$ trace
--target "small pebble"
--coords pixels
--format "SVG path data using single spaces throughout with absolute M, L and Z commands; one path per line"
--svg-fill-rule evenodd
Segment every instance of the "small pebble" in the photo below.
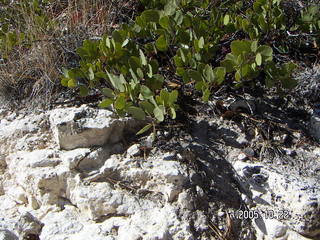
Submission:
M 219 211 L 218 214 L 219 217 L 224 217 L 225 216 L 225 212 L 221 211 Z
M 289 149 L 285 149 L 286 154 L 289 156 L 293 156 L 297 155 L 295 150 Z
M 255 153 L 253 149 L 249 147 L 244 149 L 243 148 L 243 153 L 248 157 L 254 157 Z
M 317 149 L 314 149 L 313 153 L 318 156 L 320 156 L 320 148 L 315 148 Z
M 238 159 L 241 161 L 247 160 L 247 155 L 245 153 L 241 153 L 238 155 Z
M 246 136 L 241 135 L 235 140 L 241 145 L 245 145 L 249 144 L 248 140 L 244 137 Z
M 131 146 L 127 149 L 127 154 L 130 156 L 136 156 L 140 154 L 140 146 L 139 144 L 135 144 Z

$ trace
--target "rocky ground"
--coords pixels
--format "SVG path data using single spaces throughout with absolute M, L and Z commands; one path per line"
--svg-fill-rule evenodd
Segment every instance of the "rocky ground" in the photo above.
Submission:
M 300 91 L 292 93 L 292 98 L 278 98 L 273 92 L 261 93 L 258 88 L 251 92 L 220 90 L 208 104 L 198 102 L 186 94 L 180 104 L 181 110 L 177 121 L 167 121 L 157 128 L 155 139 L 152 132 L 138 138 L 134 133 L 145 124 L 129 118 L 119 119 L 110 111 L 97 109 L 93 103 L 79 106 L 55 105 L 51 110 L 36 110 L 29 112 L 24 108 L 14 111 L 7 108 L 0 109 L 0 239 L 10 240 L 14 239 L 69 240 L 90 239 L 94 240 L 103 239 L 125 240 L 206 239 L 320 239 L 320 174 L 319 119 L 316 108 L 304 102 L 298 96 L 304 88 L 301 80 Z

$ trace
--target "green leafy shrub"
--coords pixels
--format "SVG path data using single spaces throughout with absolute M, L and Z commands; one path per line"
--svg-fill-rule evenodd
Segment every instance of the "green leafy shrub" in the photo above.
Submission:
M 197 91 L 202 91 L 202 100 L 208 101 L 214 88 L 222 84 L 226 84 L 227 76 L 233 76 L 232 80 L 238 87 L 248 81 L 255 85 L 255 80 L 262 72 L 266 76 L 265 83 L 267 87 L 290 88 L 295 87 L 295 81 L 290 77 L 296 65 L 290 62 L 284 63 L 274 60 L 273 38 L 282 37 L 286 32 L 288 26 L 284 12 L 281 6 L 281 0 L 256 0 L 252 4 L 241 1 L 215 1 L 177 0 L 173 1 L 165 0 L 157 1 L 141 1 L 145 9 L 131 25 L 124 24 L 120 29 L 113 32 L 111 37 L 105 36 L 99 41 L 85 41 L 82 46 L 77 52 L 81 58 L 80 67 L 66 71 L 62 80 L 62 85 L 74 88 L 79 88 L 81 96 L 86 96 L 91 88 L 99 88 L 105 98 L 99 105 L 105 108 L 112 106 L 121 117 L 127 114 L 139 119 L 144 119 L 147 115 L 161 123 L 167 115 L 174 119 L 176 116 L 178 91 L 172 89 L 171 80 L 178 81 L 180 85 L 192 84 Z M 313 29 L 317 29 L 318 23 L 313 9 L 302 12 L 299 27 L 306 28 L 301 21 Z M 147 125 L 144 130 L 150 129 L 151 125 Z

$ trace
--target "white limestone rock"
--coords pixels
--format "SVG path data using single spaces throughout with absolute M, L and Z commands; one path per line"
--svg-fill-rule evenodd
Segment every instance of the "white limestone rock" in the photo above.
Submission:
M 6 229 L 0 229 L 0 240 L 18 240 L 18 237 L 12 232 Z
M 288 230 L 288 226 L 279 221 L 275 219 L 266 219 L 260 218 L 262 219 L 255 219 L 254 224 L 255 222 L 256 228 L 260 231 L 258 235 L 259 237 L 259 235 L 262 237 L 264 235 L 268 237 L 270 239 L 278 239 L 278 238 L 286 236 L 287 230 Z
M 89 171 L 95 169 L 97 169 L 103 165 L 106 160 L 110 155 L 110 149 L 105 147 L 103 148 L 99 148 L 95 150 L 92 150 L 88 148 L 79 148 L 61 153 L 61 158 L 64 164 L 66 164 L 69 168 L 71 170 L 77 169 L 83 171 Z
M 24 118 L 18 119 L 13 118 L 9 121 L 5 119 L 0 122 L 0 139 L 8 138 L 14 136 L 23 136 L 28 133 L 35 133 L 35 132 L 40 130 L 40 129 L 46 121 L 46 117 L 44 113 L 40 113 L 42 114 L 32 114 Z
M 125 125 L 125 121 L 121 119 L 117 119 L 111 111 L 99 109 L 94 109 L 87 107 L 81 107 L 79 108 L 64 108 L 52 110 L 50 114 L 50 122 L 54 137 L 61 150 L 62 149 L 69 150 L 77 148 L 84 148 L 96 146 L 101 146 L 107 143 L 116 143 L 121 139 L 123 131 Z
M 310 119 L 310 132 L 313 137 L 319 142 L 320 142 L 320 116 L 316 115 L 312 115 Z
M 79 211 L 75 207 L 71 206 L 66 206 L 63 211 L 52 211 L 47 214 L 42 220 L 44 224 L 41 232 L 40 239 L 43 240 L 55 240 L 70 239 L 70 237 L 82 231 L 84 224 L 80 220 Z
M 25 238 L 29 235 L 36 235 L 36 236 L 40 235 L 41 231 L 42 231 L 43 223 L 42 223 L 30 213 L 28 211 L 20 216 L 20 218 L 17 224 L 18 231 L 20 238 Z
M 281 222 L 285 224 L 291 229 L 303 235 L 312 237 L 317 236 L 320 232 L 320 187 L 319 182 L 315 179 L 310 179 L 305 177 L 286 174 L 287 173 L 278 173 L 262 164 L 253 164 L 236 161 L 234 167 L 238 174 L 245 179 L 250 188 L 253 198 L 252 200 L 257 204 L 257 209 L 274 212 L 274 218 L 280 218 Z
M 118 228 L 118 240 L 127 240 L 146 239 L 150 240 L 165 239 L 193 239 L 191 230 L 187 222 L 183 222 L 179 220 L 177 214 L 176 209 L 169 205 L 167 205 L 162 208 L 157 208 L 149 209 L 149 211 L 140 211 L 135 214 L 130 218 L 128 223 L 122 227 Z
M 0 210 L 0 240 L 18 240 L 18 235 L 15 229 L 16 222 L 5 218 L 1 215 L 5 212 L 1 212 Z
M 23 151 L 12 154 L 7 157 L 8 170 L 7 172 L 12 177 L 3 182 L 4 191 L 9 193 L 13 192 L 13 196 L 21 200 L 20 201 L 25 202 L 26 196 L 28 200 L 27 202 L 36 208 L 47 204 L 55 204 L 61 196 L 65 196 L 67 178 L 73 176 L 73 175 L 65 165 L 60 164 L 59 153 L 55 150 L 38 150 L 31 152 L 25 152 Z M 20 189 L 17 193 L 17 191 L 12 191 L 13 188 Z
M 70 199 L 73 203 L 77 205 L 81 212 L 90 219 L 96 220 L 104 216 L 109 214 L 113 214 L 117 213 L 117 208 L 123 204 L 124 194 L 120 192 L 113 190 L 111 186 L 107 183 L 103 182 L 104 183 L 98 183 L 87 186 L 78 186 L 70 191 Z
M 140 149 L 140 145 L 138 144 L 134 144 L 127 149 L 127 154 L 128 156 L 133 157 L 139 155 L 141 151 Z

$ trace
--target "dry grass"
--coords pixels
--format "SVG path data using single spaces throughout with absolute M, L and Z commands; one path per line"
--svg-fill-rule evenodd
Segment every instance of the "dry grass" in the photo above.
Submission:
M 133 16 L 137 2 L 136 0 L 127 1 L 117 0 L 60 0 L 58 1 L 53 1 L 45 10 L 46 19 L 40 21 L 35 14 L 30 13 L 30 9 L 20 7 L 14 10 L 16 15 L 20 17 L 21 25 L 15 19 L 15 31 L 24 33 L 29 35 L 28 42 L 15 47 L 5 60 L 0 61 L 0 97 L 12 103 L 15 102 L 21 103 L 22 98 L 33 105 L 41 102 L 46 106 L 54 96 L 61 91 L 60 78 L 63 67 L 73 67 L 77 64 L 78 60 L 76 53 L 76 48 L 80 46 L 85 39 L 98 37 L 105 33 L 117 28 L 120 22 L 129 21 Z

